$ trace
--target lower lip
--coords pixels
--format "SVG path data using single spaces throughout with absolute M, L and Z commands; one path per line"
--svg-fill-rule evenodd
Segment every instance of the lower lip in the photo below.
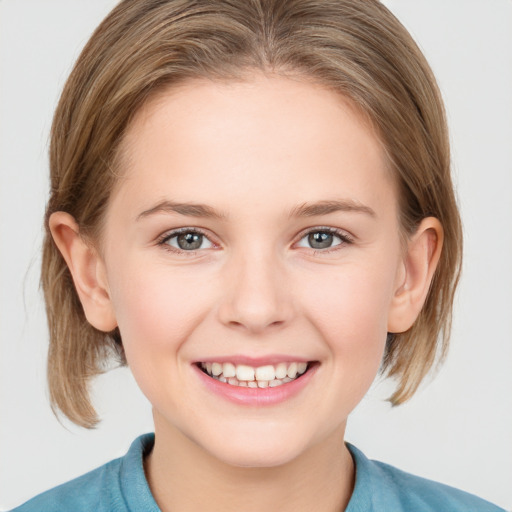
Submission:
M 217 380 L 209 376 L 205 373 L 196 365 L 193 366 L 199 377 L 208 390 L 234 403 L 250 406 L 267 406 L 281 403 L 295 396 L 309 383 L 316 372 L 319 364 L 313 364 L 304 374 L 292 381 L 275 387 L 259 388 L 253 388 L 230 385 Z

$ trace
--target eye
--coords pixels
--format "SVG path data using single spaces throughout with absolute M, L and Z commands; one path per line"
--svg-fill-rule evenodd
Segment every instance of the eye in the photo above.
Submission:
M 191 254 L 198 250 L 206 249 L 210 249 L 216 246 L 209 239 L 206 234 L 196 228 L 180 228 L 180 229 L 165 233 L 158 241 L 158 245 L 163 245 L 166 249 L 179 253 L 187 252 Z M 326 227 L 311 229 L 303 235 L 298 244 L 299 247 L 307 247 L 316 251 L 327 252 L 331 248 L 352 243 L 353 239 L 344 232 L 338 229 Z
M 159 245 L 166 245 L 171 250 L 178 252 L 184 251 L 185 252 L 190 252 L 202 249 L 209 249 L 215 246 L 213 244 L 202 231 L 196 229 L 186 228 L 182 228 L 165 234 L 158 242 Z
M 329 248 L 352 243 L 353 239 L 344 232 L 334 228 L 316 228 L 308 232 L 302 237 L 298 244 L 299 247 L 308 247 L 317 250 L 329 249 Z

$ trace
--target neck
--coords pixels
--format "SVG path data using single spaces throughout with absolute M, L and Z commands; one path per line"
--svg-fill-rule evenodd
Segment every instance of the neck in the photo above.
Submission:
M 153 495 L 162 512 L 181 512 L 193 510 L 207 510 L 214 512 L 277 510 L 281 512 L 293 512 L 317 510 L 323 512 L 339 512 L 345 510 L 353 490 L 355 473 L 352 458 L 343 441 L 344 432 L 337 431 L 293 460 L 280 466 L 249 468 L 229 465 L 211 455 L 176 429 L 160 429 L 155 421 L 155 446 L 145 461 L 146 476 Z

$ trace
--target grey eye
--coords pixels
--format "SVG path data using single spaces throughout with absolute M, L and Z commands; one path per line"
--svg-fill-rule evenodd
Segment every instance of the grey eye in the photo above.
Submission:
M 300 241 L 298 245 L 301 247 L 308 247 L 314 249 L 326 249 L 340 244 L 346 241 L 342 235 L 326 230 L 315 230 L 317 231 L 312 231 L 304 236 Z
M 312 248 L 319 249 L 327 248 L 333 245 L 333 240 L 334 236 L 332 233 L 322 232 L 318 232 L 314 233 L 310 233 L 308 236 L 308 241 Z
M 210 248 L 214 245 L 202 234 L 197 232 L 192 231 L 189 231 L 170 236 L 165 243 L 177 249 L 185 251 L 190 251 L 197 250 L 202 248 Z M 206 247 L 204 245 L 206 242 Z

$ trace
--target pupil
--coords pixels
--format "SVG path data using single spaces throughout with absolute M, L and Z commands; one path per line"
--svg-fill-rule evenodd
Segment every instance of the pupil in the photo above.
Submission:
M 201 245 L 202 239 L 202 235 L 195 233 L 186 233 L 178 236 L 177 241 L 180 248 L 185 250 L 188 249 L 199 249 Z
M 314 233 L 311 233 L 308 238 L 309 238 L 309 242 L 312 247 L 320 249 L 321 248 L 329 248 L 332 244 L 332 234 L 327 232 L 318 232 Z

